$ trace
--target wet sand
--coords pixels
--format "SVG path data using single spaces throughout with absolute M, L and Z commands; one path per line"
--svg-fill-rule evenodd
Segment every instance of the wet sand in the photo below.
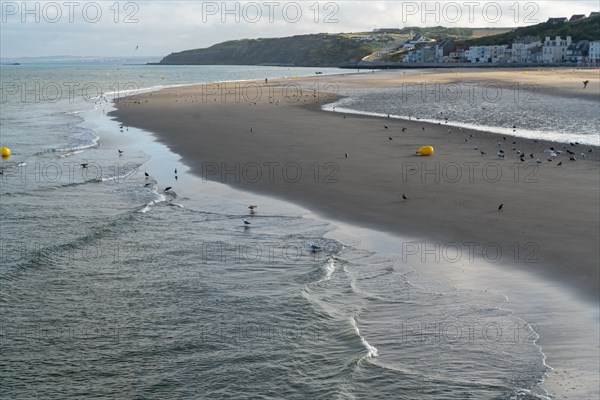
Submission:
M 457 243 L 463 248 L 463 257 L 474 255 L 491 262 L 512 264 L 569 285 L 582 296 L 597 301 L 599 292 L 600 165 L 598 148 L 580 145 L 565 147 L 576 153 L 577 161 L 570 161 L 563 144 L 525 139 L 420 122 L 326 112 L 319 110 L 322 104 L 334 100 L 321 83 L 335 81 L 342 87 L 393 85 L 425 79 L 421 73 L 408 76 L 387 72 L 383 74 L 366 74 L 304 79 L 236 84 L 228 83 L 167 89 L 149 94 L 140 94 L 121 102 L 114 116 L 123 123 L 153 132 L 201 176 L 247 190 L 273 195 L 299 204 L 335 219 L 438 243 L 433 251 L 439 259 Z M 545 90 L 560 95 L 587 97 L 600 87 L 593 71 L 577 71 L 571 78 L 560 78 L 563 72 L 547 73 Z M 446 72 L 434 78 L 440 81 L 477 80 L 474 70 L 458 74 Z M 410 243 L 397 251 L 416 251 L 415 257 L 435 262 L 437 257 L 417 242 L 417 249 Z M 583 78 L 592 80 L 586 91 L 573 88 L 563 91 L 557 82 L 574 85 Z M 510 72 L 482 71 L 481 79 L 510 79 Z M 434 157 L 421 157 L 414 154 L 421 145 L 432 145 L 435 149 Z M 550 163 L 544 151 L 552 146 L 564 151 Z M 513 141 L 527 155 L 523 163 L 511 149 Z M 291 83 L 303 86 L 302 93 L 291 89 Z M 508 156 L 503 160 L 496 155 L 502 148 Z M 588 156 L 584 160 L 579 155 L 582 151 Z

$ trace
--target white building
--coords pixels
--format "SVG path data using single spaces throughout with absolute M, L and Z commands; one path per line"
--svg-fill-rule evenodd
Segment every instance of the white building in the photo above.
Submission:
M 559 35 L 554 39 L 550 39 L 550 37 L 546 37 L 544 41 L 543 48 L 543 53 L 542 58 L 544 63 L 559 63 L 564 61 L 566 57 L 567 48 L 571 45 L 571 36 L 567 36 L 566 39 L 562 39 Z
M 501 62 L 506 60 L 507 45 L 493 46 L 472 46 L 465 52 L 465 56 L 467 61 L 473 63 L 494 63 Z
M 589 61 L 590 63 L 599 64 L 600 62 L 600 41 L 591 41 L 589 44 Z
M 512 44 L 512 48 L 511 61 L 517 63 L 525 63 L 536 62 L 534 54 L 536 54 L 537 49 L 543 45 L 540 41 L 534 41 L 527 43 L 518 43 L 516 42 Z

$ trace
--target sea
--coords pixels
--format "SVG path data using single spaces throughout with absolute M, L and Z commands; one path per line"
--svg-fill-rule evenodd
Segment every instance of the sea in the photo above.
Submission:
M 297 205 L 202 179 L 190 173 L 184 161 L 146 131 L 123 125 L 107 115 L 126 94 L 184 85 L 257 79 L 341 74 L 340 69 L 230 66 L 151 66 L 118 61 L 66 61 L 1 65 L 0 144 L 13 152 L 0 163 L 0 399 L 116 399 L 547 399 L 553 396 L 542 386 L 552 371 L 540 340 L 540 321 L 508 302 L 510 295 L 501 290 L 457 285 L 421 271 L 422 261 L 407 258 L 402 250 L 412 241 L 329 220 Z M 374 102 L 372 93 L 342 100 L 351 111 L 405 115 L 407 111 L 394 109 L 392 99 Z M 462 260 L 459 266 L 475 268 L 485 260 Z M 571 111 L 565 109 L 563 123 L 570 128 Z

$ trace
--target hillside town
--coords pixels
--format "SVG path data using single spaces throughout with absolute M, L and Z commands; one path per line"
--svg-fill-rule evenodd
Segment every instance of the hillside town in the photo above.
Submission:
M 435 40 L 420 35 L 416 35 L 404 43 L 402 48 L 406 53 L 401 60 L 405 63 L 473 63 L 484 64 L 489 63 L 498 64 L 502 63 L 535 64 L 561 64 L 566 63 L 584 65 L 600 65 L 600 40 L 583 40 L 573 41 L 571 36 L 560 36 L 540 38 L 534 36 L 520 37 L 510 45 L 487 45 L 475 46 L 459 45 L 452 39 Z M 574 15 L 570 18 L 550 18 L 546 23 L 553 24 L 559 24 L 569 21 L 574 21 L 600 15 L 600 12 L 593 12 L 588 16 L 581 14 Z

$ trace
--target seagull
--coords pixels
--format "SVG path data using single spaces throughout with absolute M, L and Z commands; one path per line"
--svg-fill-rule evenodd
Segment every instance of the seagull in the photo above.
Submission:
M 170 190 L 171 189 L 173 188 L 169 186 L 170 187 L 166 187 L 164 190 L 164 192 L 166 192 Z
M 407 200 L 407 196 L 406 198 L 405 194 L 402 194 L 402 198 L 403 200 Z
M 498 142 L 498 146 L 501 147 L 502 145 L 502 143 L 500 142 Z
M 177 174 L 177 168 L 175 168 L 174 171 L 175 174 Z
M 259 206 L 254 205 L 251 205 L 247 207 L 249 208 L 247 209 L 250 209 L 252 211 Z
M 557 166 L 560 166 L 564 163 L 562 161 L 558 163 Z
M 310 242 L 308 246 L 309 246 L 312 252 L 314 252 L 318 251 L 322 249 L 321 246 L 320 246 L 315 243 Z
M 498 210 L 499 211 L 503 209 L 503 203 L 499 205 Z
M 586 81 L 583 81 L 584 86 L 583 88 L 584 90 L 587 86 L 589 82 L 589 80 L 584 80 Z
M 251 225 L 251 222 L 247 219 L 243 219 L 243 221 L 246 226 Z
M 534 157 L 533 153 L 530 153 L 530 158 L 534 158 Z
M 480 151 L 481 155 L 483 155 L 488 154 L 484 151 L 482 150 Z
M 144 172 L 145 176 L 145 177 L 149 177 L 150 175 L 146 172 Z
M 349 157 L 347 152 L 346 154 L 345 152 L 345 158 L 348 158 Z
M 404 126 L 402 129 L 402 132 L 406 132 L 406 128 Z
M 576 161 L 576 159 L 572 154 L 570 157 L 570 161 Z
M 125 151 L 123 151 L 119 149 L 118 150 L 119 155 L 120 155 Z
M 82 168 L 87 168 L 88 164 L 89 163 L 84 163 L 80 164 Z
M 143 186 L 145 187 L 149 187 L 152 183 L 147 183 Z
M 389 129 L 387 128 L 389 127 L 384 125 L 384 128 L 387 129 Z
M 581 151 L 580 156 L 583 158 L 587 157 L 586 156 L 586 154 L 582 152 Z
M 538 159 L 536 159 L 536 163 L 541 164 L 542 162 Z
M 387 138 L 391 141 L 394 139 L 391 137 Z

